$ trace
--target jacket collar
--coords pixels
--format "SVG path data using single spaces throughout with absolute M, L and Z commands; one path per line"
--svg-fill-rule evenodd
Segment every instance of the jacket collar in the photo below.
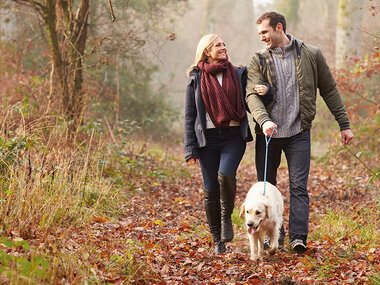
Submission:
M 193 69 L 190 73 L 189 78 L 189 80 L 194 79 L 199 76 L 201 75 L 201 70 L 197 68 Z
M 297 56 L 300 57 L 301 46 L 303 45 L 303 41 L 289 34 L 287 34 L 288 38 L 292 38 L 294 41 L 295 49 L 296 47 Z M 272 51 L 267 48 L 263 48 L 263 49 L 257 52 L 257 54 L 263 58 L 267 58 L 270 56 L 271 56 Z
M 235 68 L 235 70 L 237 74 L 238 78 L 241 78 L 242 74 L 245 72 L 246 68 L 245 66 L 238 67 L 234 66 Z

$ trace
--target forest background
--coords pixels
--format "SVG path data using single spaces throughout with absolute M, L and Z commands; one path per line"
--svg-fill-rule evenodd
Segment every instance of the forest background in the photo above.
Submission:
M 321 49 L 333 73 L 350 116 L 355 138 L 348 148 L 339 146 L 338 126 L 322 100 L 318 97 L 318 112 L 312 130 L 312 163 L 320 180 L 333 182 L 334 196 L 321 199 L 322 213 L 326 219 L 326 227 L 316 227 L 324 244 L 325 248 L 347 241 L 341 249 L 349 257 L 331 260 L 332 268 L 323 269 L 302 258 L 302 282 L 317 278 L 323 282 L 332 279 L 379 282 L 379 185 L 379 132 L 380 126 L 379 99 L 379 43 L 380 39 L 379 0 L 265 0 L 155 0 L 92 0 L 64 1 L 0 0 L 0 174 L 1 182 L 0 207 L 0 281 L 16 284 L 20 282 L 115 282 L 173 281 L 190 275 L 187 266 L 204 267 L 211 263 L 208 252 L 195 250 L 198 261 L 188 260 L 166 243 L 168 255 L 174 256 L 176 266 L 169 262 L 170 258 L 156 252 L 157 247 L 164 251 L 164 245 L 138 233 L 143 230 L 170 232 L 174 240 L 193 244 L 176 232 L 176 222 L 166 223 L 164 218 L 154 218 L 157 209 L 173 209 L 155 196 L 162 204 L 150 204 L 151 214 L 139 216 L 130 209 L 139 209 L 143 200 L 163 189 L 174 196 L 172 203 L 184 206 L 189 217 L 197 216 L 196 199 L 187 205 L 188 195 L 182 186 L 201 194 L 201 180 L 197 171 L 186 167 L 182 159 L 184 94 L 187 81 L 185 71 L 193 62 L 197 43 L 204 33 L 220 34 L 227 46 L 231 62 L 236 65 L 248 65 L 253 53 L 263 47 L 256 32 L 255 19 L 265 11 L 276 10 L 285 14 L 288 20 L 288 32 Z M 223 276 L 236 282 L 296 280 L 293 275 L 277 276 L 274 268 L 267 267 L 260 276 L 247 275 L 241 280 L 236 279 L 233 271 Z M 241 180 L 254 181 L 253 144 L 248 149 L 243 161 Z M 200 249 L 210 242 L 201 213 L 193 226 L 180 224 L 181 231 L 195 228 L 200 241 L 207 237 Z M 103 248 L 110 245 L 96 239 L 107 235 L 122 232 L 112 252 Z M 337 265 L 346 262 L 348 258 L 357 262 L 354 276 L 346 270 L 335 272 Z M 348 220 L 353 222 L 341 232 L 327 234 L 325 229 Z M 344 208 L 335 208 L 325 200 L 342 199 Z M 366 239 L 359 247 L 358 229 L 366 230 Z M 360 219 L 374 221 L 364 227 Z M 352 216 L 341 209 L 354 208 Z M 192 272 L 198 282 L 205 278 Z M 313 188 L 319 189 L 324 182 L 319 181 Z M 316 277 L 314 271 L 326 272 Z M 239 221 L 236 217 L 235 224 L 240 230 Z M 257 268 L 252 264 L 248 272 Z M 365 259 L 365 269 L 360 266 Z M 168 220 L 174 213 L 167 213 Z

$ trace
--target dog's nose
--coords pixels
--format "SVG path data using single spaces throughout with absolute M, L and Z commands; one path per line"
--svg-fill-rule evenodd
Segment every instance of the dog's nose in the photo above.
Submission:
M 248 222 L 247 225 L 249 227 L 251 227 L 255 224 L 252 222 Z

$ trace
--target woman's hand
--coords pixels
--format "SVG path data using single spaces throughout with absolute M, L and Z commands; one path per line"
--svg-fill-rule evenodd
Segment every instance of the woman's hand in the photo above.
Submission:
M 268 86 L 264 85 L 256 85 L 255 84 L 254 89 L 259 95 L 263 96 L 267 93 L 269 89 Z
M 198 159 L 196 158 L 191 158 L 187 160 L 187 163 L 189 166 L 198 165 Z

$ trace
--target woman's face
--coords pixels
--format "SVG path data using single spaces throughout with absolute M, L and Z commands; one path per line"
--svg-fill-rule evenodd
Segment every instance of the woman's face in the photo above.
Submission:
M 210 64 L 214 64 L 227 59 L 227 50 L 225 44 L 221 38 L 219 37 L 217 37 L 213 42 L 210 48 L 206 49 L 204 51 L 207 57 L 207 59 Z

